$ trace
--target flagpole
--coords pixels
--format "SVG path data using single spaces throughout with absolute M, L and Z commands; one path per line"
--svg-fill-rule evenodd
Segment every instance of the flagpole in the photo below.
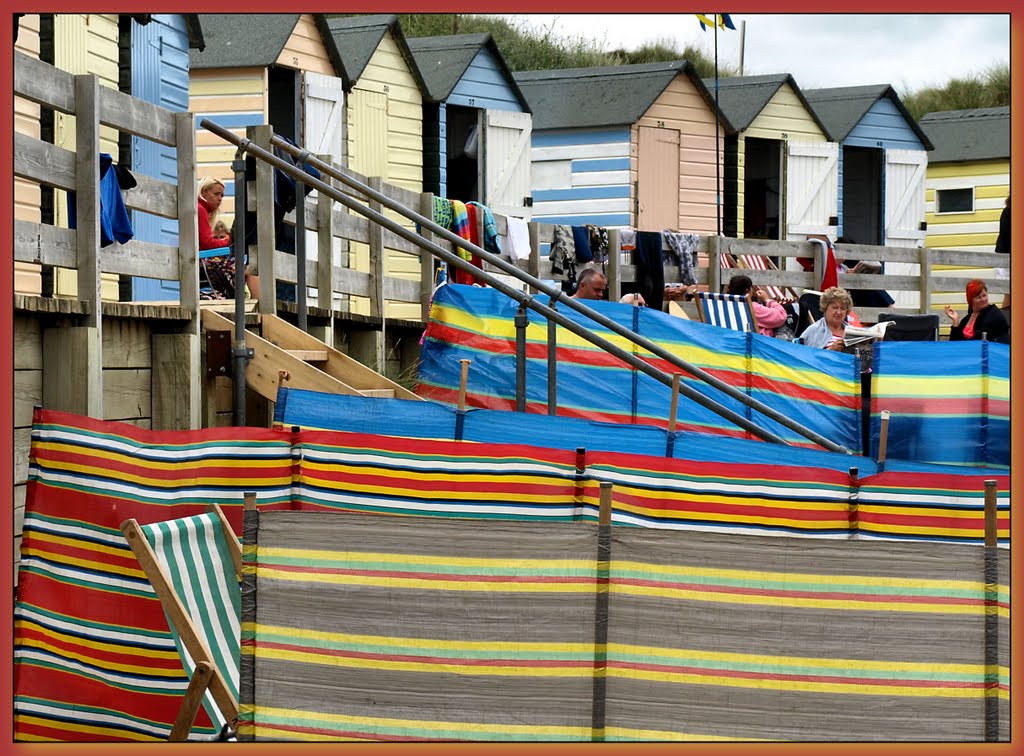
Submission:
M 719 77 L 717 31 L 718 30 L 717 15 L 714 27 L 714 56 L 715 78 L 715 146 L 716 168 L 716 211 L 717 233 L 720 238 L 723 234 L 720 169 L 721 164 L 720 155 L 720 142 L 719 138 L 720 120 L 719 95 Z

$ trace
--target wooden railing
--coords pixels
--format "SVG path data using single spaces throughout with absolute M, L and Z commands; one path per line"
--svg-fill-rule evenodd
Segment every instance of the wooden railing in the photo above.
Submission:
M 79 225 L 76 231 L 22 220 L 15 223 L 14 260 L 78 270 L 79 294 L 91 324 L 98 320 L 101 272 L 177 281 L 180 285 L 180 306 L 190 319 L 190 332 L 198 333 L 198 280 L 195 187 L 195 134 L 192 114 L 173 112 L 100 86 L 95 76 L 74 76 L 15 51 L 14 93 L 48 108 L 76 116 L 77 153 L 21 134 L 15 133 L 14 175 L 77 194 Z M 325 197 L 303 200 L 305 229 L 316 233 L 315 250 L 309 249 L 305 281 L 318 292 L 309 304 L 329 312 L 345 311 L 344 301 L 352 297 L 367 298 L 371 317 L 383 319 L 386 302 L 418 303 L 424 319 L 433 279 L 433 259 L 419 247 Z M 137 174 L 138 187 L 123 193 L 127 207 L 178 221 L 178 246 L 133 240 L 122 245 L 99 246 L 98 214 L 99 202 L 98 156 L 100 124 L 178 149 L 177 185 Z M 993 277 L 991 269 L 1007 265 L 1004 257 L 993 252 L 839 245 L 839 256 L 916 265 L 916 275 L 840 275 L 840 286 L 914 293 L 921 304 L 912 311 L 929 312 L 939 294 L 950 294 L 961 300 L 967 277 L 985 277 L 994 297 L 1008 291 L 1009 282 Z M 820 288 L 823 266 L 819 244 L 700 236 L 698 246 L 697 282 L 716 290 L 739 271 L 721 267 L 722 255 L 756 254 L 776 259 L 781 271 L 742 270 L 756 284 L 768 284 L 800 290 Z M 262 291 L 273 293 L 273 281 L 297 282 L 296 256 L 275 250 L 273 219 L 273 168 L 257 160 L 256 181 L 250 182 L 249 207 L 257 212 L 258 243 L 249 252 L 254 267 L 264 280 Z M 541 279 L 557 279 L 543 252 L 550 243 L 554 225 L 530 223 L 531 256 L 515 265 Z M 607 272 L 610 296 L 618 296 L 623 285 L 636 280 L 636 265 L 619 247 L 617 230 L 611 229 Z M 415 192 L 346 170 L 347 174 L 427 217 L 432 214 L 433 195 Z M 357 242 L 369 247 L 369 270 L 354 270 L 347 254 L 334 266 L 332 249 Z M 386 275 L 384 260 L 389 252 L 418 258 L 419 277 Z M 270 149 L 271 127 L 250 127 L 248 135 L 255 144 Z M 786 262 L 800 256 L 816 258 L 816 267 L 811 273 Z M 276 312 L 279 302 L 272 296 L 265 296 L 258 306 L 262 312 Z M 495 216 L 501 241 L 507 233 L 506 217 Z M 677 272 L 666 266 L 665 281 L 679 280 Z M 861 318 L 871 322 L 878 313 L 869 310 Z M 446 241 L 430 236 L 434 242 L 450 248 Z M 295 224 L 294 211 L 284 221 Z

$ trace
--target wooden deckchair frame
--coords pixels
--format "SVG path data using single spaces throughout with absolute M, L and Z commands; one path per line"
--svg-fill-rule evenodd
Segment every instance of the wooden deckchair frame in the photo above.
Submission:
M 187 739 L 208 688 L 231 730 L 236 728 L 239 714 L 237 702 L 231 692 L 206 643 L 198 632 L 181 600 L 171 587 L 171 582 L 137 521 L 133 518 L 122 523 L 121 530 L 155 592 L 169 620 L 195 664 L 196 665 L 168 740 L 183 741 Z M 236 577 L 241 576 L 242 560 L 241 546 L 219 505 L 214 503 L 207 506 L 206 512 L 216 514 L 227 537 L 227 546 L 235 567 Z
M 697 312 L 702 322 L 732 330 L 756 332 L 757 326 L 751 299 L 747 296 L 724 294 L 713 292 L 698 292 L 695 299 L 697 306 Z M 743 329 L 733 327 L 727 324 L 718 322 L 707 310 L 708 302 L 724 302 L 732 306 L 745 306 L 748 319 L 747 323 L 748 327 Z

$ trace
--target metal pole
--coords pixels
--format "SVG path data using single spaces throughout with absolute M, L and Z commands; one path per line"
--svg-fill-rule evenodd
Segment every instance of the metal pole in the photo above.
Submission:
M 557 416 L 557 324 L 552 320 L 547 320 L 547 362 L 548 416 Z M 551 300 L 550 304 L 552 311 L 556 309 L 557 301 Z
M 379 201 L 383 206 L 396 211 L 454 245 L 478 255 L 483 260 L 558 301 L 565 302 L 573 309 L 659 358 L 687 372 L 749 407 L 831 451 L 850 454 L 846 448 L 801 425 L 785 415 L 757 400 L 611 319 L 497 256 L 461 238 L 427 218 L 405 207 L 318 159 L 307 151 L 296 148 L 275 136 L 272 143 L 341 182 L 356 189 L 361 196 Z M 451 267 L 459 268 L 518 302 L 525 302 L 527 306 L 644 373 L 667 386 L 672 382 L 668 375 L 587 329 L 447 250 L 395 222 L 321 180 L 308 177 L 307 183 L 344 205 L 443 260 Z M 723 406 L 683 383 L 681 390 L 687 397 L 762 439 L 786 445 L 782 438 L 754 424 L 743 416 Z M 238 145 L 292 176 L 300 169 L 208 119 L 202 119 L 200 125 L 228 141 Z
M 525 303 L 521 302 L 514 320 L 516 335 L 516 412 L 526 412 L 526 329 L 529 321 Z
M 235 222 L 236 234 L 233 240 L 233 253 L 235 266 L 234 291 L 235 334 L 232 347 L 233 367 L 233 422 L 235 426 L 244 426 L 246 422 L 246 370 L 251 351 L 246 348 L 245 325 L 245 283 L 246 219 L 247 199 L 244 148 L 240 144 L 232 164 L 235 176 Z
M 297 322 L 298 328 L 304 332 L 308 332 L 306 287 L 307 273 L 306 269 L 305 208 L 304 181 L 296 177 L 295 181 L 296 203 L 295 242 L 296 263 L 297 267 L 296 278 L 296 294 Z

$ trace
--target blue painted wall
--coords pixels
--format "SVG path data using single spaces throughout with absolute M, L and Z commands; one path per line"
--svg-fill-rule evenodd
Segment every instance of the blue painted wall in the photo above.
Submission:
M 533 220 L 542 223 L 573 225 L 592 224 L 605 227 L 622 227 L 631 225 L 630 188 L 630 127 L 611 128 L 534 131 L 531 140 Z
M 523 112 L 523 106 L 502 73 L 497 61 L 491 51 L 484 47 L 476 56 L 446 101 L 436 104 L 436 110 L 425 106 L 424 141 L 424 159 L 427 163 L 424 168 L 425 186 L 429 186 L 431 177 L 437 177 L 439 196 L 447 196 L 447 104 L 475 108 L 479 110 L 497 110 Z M 436 118 L 433 122 L 427 123 L 427 117 Z
M 883 150 L 895 149 L 924 151 L 924 146 L 894 102 L 887 97 L 878 100 L 869 110 L 841 144 L 841 147 L 862 147 Z M 844 173 L 843 152 L 840 148 L 839 169 L 839 197 L 838 210 L 840 219 L 838 235 L 843 235 Z M 883 163 L 881 202 L 884 203 L 884 192 L 885 180 Z M 884 219 L 884 208 L 880 208 L 880 216 Z M 884 227 L 881 236 L 884 238 Z
M 189 44 L 184 18 L 181 14 L 153 15 L 149 24 L 142 26 L 133 21 L 131 27 L 131 84 L 133 96 L 174 111 L 187 111 L 189 94 Z M 132 171 L 177 184 L 177 158 L 176 149 L 137 137 L 132 137 Z M 134 211 L 132 220 L 136 239 L 178 246 L 177 221 Z M 133 279 L 132 298 L 136 301 L 178 301 L 177 281 L 162 281 L 137 277 Z

